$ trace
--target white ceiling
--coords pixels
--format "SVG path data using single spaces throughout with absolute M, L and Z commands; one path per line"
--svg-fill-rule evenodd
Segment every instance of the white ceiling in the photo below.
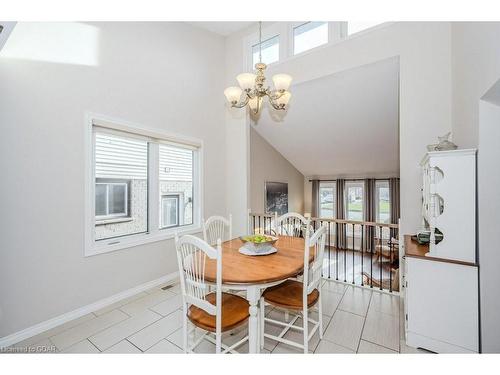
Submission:
M 244 29 L 256 22 L 228 22 L 220 21 L 218 22 L 187 22 L 194 26 L 199 27 L 218 34 L 223 36 L 227 36 L 233 33 Z
M 255 127 L 256 130 L 303 174 L 310 177 L 333 176 L 370 176 L 391 175 L 399 173 L 399 119 L 398 107 L 399 63 L 398 58 L 394 58 L 291 86 L 292 97 L 288 111 L 283 118 L 276 118 L 277 111 L 264 110 Z

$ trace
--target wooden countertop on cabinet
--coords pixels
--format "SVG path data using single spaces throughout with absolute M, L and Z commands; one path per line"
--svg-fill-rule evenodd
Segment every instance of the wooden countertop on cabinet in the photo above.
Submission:
M 412 239 L 412 235 L 404 235 L 405 252 L 405 256 L 410 257 L 423 259 L 433 261 L 457 264 L 469 266 L 477 267 L 478 265 L 474 263 L 466 262 L 452 259 L 448 259 L 431 256 L 426 255 L 429 251 L 429 246 L 419 244 L 416 240 Z

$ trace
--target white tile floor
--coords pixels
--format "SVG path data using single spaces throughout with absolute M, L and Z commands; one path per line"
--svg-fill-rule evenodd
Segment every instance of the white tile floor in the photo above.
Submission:
M 19 348 L 25 347 L 36 348 L 37 352 L 92 353 L 182 353 L 182 316 L 179 285 L 177 284 L 165 290 L 160 286 L 127 299 L 26 340 L 13 346 Z M 311 353 L 413 353 L 426 352 L 405 346 L 402 319 L 402 304 L 399 297 L 326 280 L 324 284 L 322 296 L 323 306 L 324 335 L 321 341 L 317 332 L 311 340 L 309 346 Z M 301 353 L 298 349 L 266 338 L 263 353 Z M 246 334 L 247 326 L 224 335 L 223 341 L 227 344 L 235 343 Z M 204 341 L 195 351 L 201 353 L 215 353 L 215 345 Z M 283 311 L 268 307 L 267 314 L 279 319 L 283 318 Z M 301 334 L 291 330 L 285 337 L 292 340 L 301 341 Z M 274 334 L 280 331 L 279 327 L 267 323 L 265 331 Z M 248 343 L 236 349 L 240 352 L 248 351 Z

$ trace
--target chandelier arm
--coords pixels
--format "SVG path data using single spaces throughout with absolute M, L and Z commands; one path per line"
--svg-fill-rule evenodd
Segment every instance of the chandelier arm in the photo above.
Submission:
M 232 105 L 231 106 L 235 108 L 241 108 L 245 107 L 248 103 L 250 99 L 250 95 L 249 97 L 248 93 L 244 100 L 239 103 L 238 102 L 232 103 Z
M 270 96 L 268 94 L 269 98 L 269 102 L 272 106 L 274 109 L 279 110 L 283 110 L 285 109 L 285 105 L 283 104 L 276 104 L 274 99 Z
M 260 106 L 261 102 L 260 98 L 257 98 L 257 104 L 255 110 L 253 110 L 250 108 L 252 112 L 254 115 L 258 115 L 258 114 L 260 111 Z
M 272 99 L 275 100 L 280 98 L 287 92 L 284 90 L 272 90 L 274 91 L 269 91 L 265 93 Z

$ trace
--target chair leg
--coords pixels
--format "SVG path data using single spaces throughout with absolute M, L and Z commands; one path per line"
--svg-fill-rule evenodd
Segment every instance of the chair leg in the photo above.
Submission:
M 216 354 L 220 354 L 221 352 L 222 343 L 221 338 L 222 334 L 219 329 L 216 333 Z
M 309 337 L 308 330 L 308 311 L 306 306 L 303 310 L 303 322 L 304 348 L 304 353 L 307 354 L 308 352 L 308 335 Z
M 264 298 L 261 297 L 260 302 L 260 325 L 259 329 L 260 337 L 260 348 L 263 349 L 264 347 L 264 343 L 265 337 L 264 339 L 265 325 L 265 303 Z
M 320 339 L 323 339 L 323 326 L 322 301 L 322 295 L 320 291 L 319 302 L 319 306 L 318 304 L 319 309 L 318 313 L 319 315 L 318 319 L 319 325 L 318 330 L 319 328 L 319 335 Z
M 184 353 L 188 353 L 188 343 L 189 345 L 188 338 L 188 330 L 187 317 L 186 313 L 184 313 L 183 318 L 183 341 Z M 184 309 L 185 311 L 185 308 Z

